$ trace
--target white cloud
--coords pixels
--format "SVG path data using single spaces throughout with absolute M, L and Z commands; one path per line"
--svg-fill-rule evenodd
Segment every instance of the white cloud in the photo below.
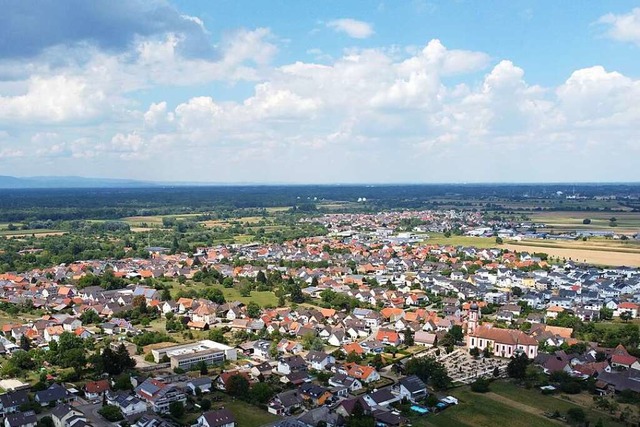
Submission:
M 606 26 L 607 26 L 606 35 L 610 38 L 618 41 L 634 43 L 640 45 L 640 8 L 634 8 L 630 13 L 617 15 L 612 13 L 607 14 L 601 17 L 597 22 Z
M 353 38 L 362 39 L 368 38 L 374 34 L 373 26 L 371 24 L 358 20 L 347 18 L 338 19 L 327 22 L 326 26 L 338 32 L 344 33 Z

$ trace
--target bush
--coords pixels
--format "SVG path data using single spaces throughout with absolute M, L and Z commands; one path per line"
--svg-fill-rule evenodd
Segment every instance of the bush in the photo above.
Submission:
M 113 422 L 119 421 L 125 419 L 121 411 L 117 406 L 111 405 L 105 405 L 97 412 L 108 421 Z
M 484 378 L 479 378 L 473 382 L 470 387 L 473 392 L 480 393 L 485 393 L 490 391 L 489 387 L 490 383 L 490 381 Z
M 586 415 L 583 409 L 578 407 L 574 407 L 567 410 L 567 418 L 570 422 L 575 423 L 583 423 L 586 419 Z
M 587 218 L 585 218 L 582 223 L 586 225 L 591 224 L 591 219 Z

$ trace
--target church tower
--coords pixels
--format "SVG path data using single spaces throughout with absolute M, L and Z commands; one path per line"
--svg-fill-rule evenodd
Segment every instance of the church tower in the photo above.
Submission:
M 471 334 L 475 332 L 479 324 L 479 315 L 480 317 L 479 307 L 476 302 L 472 302 L 470 306 L 468 314 L 467 327 L 467 334 Z

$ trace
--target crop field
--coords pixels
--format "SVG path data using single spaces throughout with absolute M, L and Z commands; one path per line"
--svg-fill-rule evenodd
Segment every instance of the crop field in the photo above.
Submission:
M 12 237 L 17 238 L 28 237 L 34 235 L 35 237 L 58 236 L 66 234 L 66 232 L 57 230 L 40 229 L 28 230 L 13 230 L 11 231 L 4 229 L 0 231 L 0 237 L 10 238 Z
M 560 211 L 558 212 L 530 212 L 526 214 L 533 222 L 546 224 L 549 228 L 556 232 L 573 231 L 577 230 L 582 231 L 605 231 L 615 233 L 635 233 L 640 232 L 640 212 L 600 212 Z M 610 218 L 615 218 L 617 226 L 611 228 L 610 223 Z M 591 224 L 583 224 L 584 219 L 589 219 Z
M 449 237 L 445 237 L 442 233 L 428 233 L 429 238 L 422 243 L 427 244 L 448 245 L 455 246 L 471 246 L 479 248 L 491 248 L 500 247 L 496 243 L 494 238 L 489 238 L 466 236 L 459 236 L 453 235 Z
M 640 266 L 640 251 L 637 246 L 631 246 L 628 248 L 586 246 L 580 244 L 588 242 L 554 242 L 538 240 L 530 241 L 510 242 L 500 246 L 501 247 L 520 252 L 524 251 L 533 252 L 542 252 L 547 254 L 552 257 L 580 262 L 606 266 L 620 265 L 633 266 Z

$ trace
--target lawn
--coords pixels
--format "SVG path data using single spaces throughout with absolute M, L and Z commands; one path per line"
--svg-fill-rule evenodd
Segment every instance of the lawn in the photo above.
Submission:
M 208 285 L 202 283 L 188 284 L 182 285 L 176 282 L 173 282 L 172 287 L 172 296 L 175 296 L 180 289 L 193 289 L 200 290 L 210 286 L 221 289 L 226 300 L 230 302 L 235 301 L 239 301 L 247 305 L 250 301 L 254 301 L 262 307 L 266 305 L 271 305 L 276 306 L 278 302 L 278 299 L 272 291 L 252 291 L 250 297 L 245 297 L 241 296 L 239 290 L 236 288 L 225 288 L 220 284 Z
M 483 395 L 474 393 L 465 388 L 451 392 L 461 402 L 457 405 L 449 408 L 438 414 L 422 416 L 412 416 L 411 421 L 413 426 L 428 426 L 451 427 L 459 426 L 488 427 L 502 426 L 517 427 L 527 427 L 531 426 L 542 427 L 548 427 L 557 426 L 557 423 L 544 417 L 509 406 Z
M 537 389 L 525 389 L 509 382 L 502 381 L 498 381 L 491 384 L 490 390 L 499 395 L 520 403 L 545 411 L 551 412 L 558 410 L 564 415 L 568 409 L 576 407 L 581 407 L 587 415 L 587 419 L 591 421 L 594 426 L 600 417 L 607 426 L 623 426 L 612 419 L 608 413 L 595 410 L 591 407 L 587 407 L 573 403 L 558 396 L 544 395 Z
M 239 427 L 258 427 L 279 420 L 280 418 L 246 402 L 235 400 L 227 400 L 222 405 L 214 404 L 214 408 L 222 407 L 223 406 L 231 411 L 235 415 L 236 421 L 236 425 Z

